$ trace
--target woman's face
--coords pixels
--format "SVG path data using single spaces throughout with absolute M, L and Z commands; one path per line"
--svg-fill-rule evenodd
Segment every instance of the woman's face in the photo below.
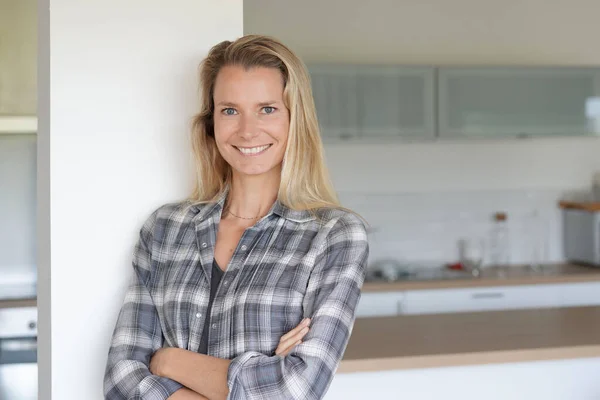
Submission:
M 282 73 L 276 69 L 259 67 L 248 70 L 238 66 L 222 67 L 217 77 L 214 90 L 214 127 L 216 143 L 220 153 L 236 173 L 244 175 L 256 175 L 279 172 L 286 148 L 289 129 L 289 110 L 284 106 L 283 95 L 284 88 Z

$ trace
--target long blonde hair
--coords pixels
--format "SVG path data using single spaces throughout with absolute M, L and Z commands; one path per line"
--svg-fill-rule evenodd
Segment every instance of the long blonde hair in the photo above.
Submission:
M 214 135 L 214 105 L 213 96 L 216 79 L 221 67 L 234 65 L 249 69 L 257 67 L 275 68 L 281 72 L 284 80 L 284 104 L 289 109 L 290 119 L 288 140 L 282 167 L 278 198 L 283 205 L 295 210 L 313 210 L 324 207 L 342 208 L 333 187 L 325 164 L 323 147 L 319 130 L 309 74 L 305 65 L 290 49 L 274 38 L 260 35 L 246 35 L 234 41 L 224 41 L 212 47 L 208 55 L 200 65 L 201 111 L 194 117 L 192 132 L 192 147 L 195 159 L 196 171 L 195 188 L 189 200 L 198 203 L 214 201 L 231 182 L 232 176 L 231 168 L 218 151 Z

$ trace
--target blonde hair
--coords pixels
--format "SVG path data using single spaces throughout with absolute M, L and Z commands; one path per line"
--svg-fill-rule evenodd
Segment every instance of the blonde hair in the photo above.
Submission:
M 192 146 L 196 167 L 196 177 L 195 188 L 189 200 L 198 203 L 214 201 L 231 182 L 232 176 L 231 168 L 219 153 L 215 140 L 213 119 L 214 111 L 213 93 L 217 76 L 222 67 L 234 65 L 249 69 L 259 67 L 274 68 L 280 71 L 284 80 L 284 102 L 289 111 L 290 119 L 288 140 L 282 167 L 278 198 L 283 205 L 294 210 L 313 210 L 324 207 L 342 208 L 333 187 L 325 164 L 323 147 L 319 130 L 309 75 L 305 65 L 290 49 L 274 38 L 258 35 L 246 35 L 234 41 L 224 41 L 212 47 L 200 67 L 201 111 L 194 117 L 192 131 Z

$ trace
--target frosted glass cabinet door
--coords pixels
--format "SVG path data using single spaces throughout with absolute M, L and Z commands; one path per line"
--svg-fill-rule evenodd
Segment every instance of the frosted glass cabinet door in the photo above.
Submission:
M 438 78 L 439 90 L 439 133 L 441 137 L 482 136 L 503 137 L 600 135 L 600 68 L 536 68 L 501 67 L 503 68 L 440 68 Z
M 434 119 L 434 68 L 404 67 L 367 66 L 359 68 L 359 107 L 361 130 L 361 137 L 397 137 L 434 138 L 435 134 Z
M 311 76 L 314 100 L 322 135 L 325 138 L 347 139 L 356 137 L 358 133 L 357 82 L 356 71 L 353 66 L 326 65 L 309 67 Z

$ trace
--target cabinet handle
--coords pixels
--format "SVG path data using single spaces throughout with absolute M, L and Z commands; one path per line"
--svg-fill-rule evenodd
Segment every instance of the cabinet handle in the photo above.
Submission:
M 472 294 L 471 298 L 474 299 L 491 299 L 502 298 L 504 297 L 504 293 L 500 292 L 497 292 L 493 293 L 478 293 Z

